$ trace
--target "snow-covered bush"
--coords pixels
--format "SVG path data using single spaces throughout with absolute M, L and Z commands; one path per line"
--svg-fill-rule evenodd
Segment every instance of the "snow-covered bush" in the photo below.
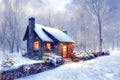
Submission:
M 62 57 L 57 55 L 53 53 L 44 53 L 43 60 L 45 60 L 46 63 L 48 63 L 48 66 L 55 66 L 55 67 L 60 65 L 63 64 L 64 61 Z
M 92 60 L 94 57 L 95 59 L 95 55 L 91 53 L 89 54 L 88 54 Z
M 3 61 L 2 62 L 1 67 L 12 67 L 10 66 L 14 65 L 15 61 L 11 58 L 7 57 L 9 58 L 7 58 Z
M 84 60 L 90 60 L 91 58 L 87 53 L 84 57 Z
M 100 52 L 92 52 L 92 55 L 93 53 L 95 57 L 101 56 L 104 55 L 110 55 L 110 52 L 108 51 L 104 51 Z
M 105 55 L 110 55 L 110 52 L 106 51 L 104 51 L 99 54 L 100 56 Z
M 99 52 L 92 52 L 92 54 L 96 57 L 100 56 L 99 55 Z
M 74 54 L 70 54 L 70 59 L 71 57 L 72 61 L 77 62 L 83 59 L 84 55 L 85 54 L 77 53 L 72 53 Z
M 90 54 L 86 54 L 84 57 L 84 60 L 89 60 L 95 58 L 95 55 L 91 53 Z
M 95 58 L 95 55 L 93 53 L 89 52 L 83 52 L 81 53 L 73 53 L 70 55 L 70 59 L 71 57 L 72 61 L 77 62 L 81 60 L 89 60 Z

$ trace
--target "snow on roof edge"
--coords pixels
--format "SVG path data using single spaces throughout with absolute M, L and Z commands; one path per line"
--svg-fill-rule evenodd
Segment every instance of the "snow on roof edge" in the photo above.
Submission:
M 66 34 L 60 30 L 55 28 L 50 28 L 52 27 L 45 26 L 43 29 L 45 30 L 57 39 L 62 42 L 73 42 L 74 44 L 74 40 L 72 39 Z M 63 36 L 64 36 L 64 37 L 63 38 Z
M 37 34 L 42 40 L 42 41 L 46 41 L 53 42 L 53 40 L 46 35 L 43 31 L 42 29 L 44 26 L 43 25 L 35 24 L 35 29 L 34 30 Z

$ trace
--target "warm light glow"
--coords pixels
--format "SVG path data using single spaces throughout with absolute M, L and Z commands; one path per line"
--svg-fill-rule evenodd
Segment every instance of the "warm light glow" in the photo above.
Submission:
M 39 49 L 39 41 L 34 41 L 34 49 L 37 50 Z
M 63 45 L 63 43 L 60 43 L 60 45 Z
M 66 52 L 67 50 L 67 46 L 63 46 L 63 52 Z
M 51 44 L 49 43 L 46 44 L 46 49 L 49 50 L 51 50 Z
M 67 58 L 67 46 L 64 45 L 63 48 L 63 58 Z

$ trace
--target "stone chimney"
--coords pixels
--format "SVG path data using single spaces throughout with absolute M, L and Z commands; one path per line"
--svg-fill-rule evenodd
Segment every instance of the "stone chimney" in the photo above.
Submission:
M 28 23 L 29 28 L 29 38 L 28 43 L 29 41 L 28 45 L 29 43 L 29 53 L 32 53 L 33 49 L 33 44 L 34 38 L 34 34 L 35 22 L 35 18 L 31 17 L 33 18 L 29 18 L 29 22 L 28 20 L 29 24 Z
M 34 30 L 35 26 L 35 18 L 31 17 L 33 18 L 29 18 L 29 31 L 30 33 Z

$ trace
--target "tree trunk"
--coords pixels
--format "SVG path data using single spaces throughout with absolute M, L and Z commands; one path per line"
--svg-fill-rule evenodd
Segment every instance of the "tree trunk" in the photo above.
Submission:
M 85 44 L 84 49 L 86 53 L 87 50 L 87 45 L 86 40 L 87 42 L 86 37 L 86 30 L 84 26 L 84 35 L 83 33 L 84 37 L 84 46 Z
M 102 43 L 103 45 L 102 41 L 103 43 L 102 36 L 102 32 L 101 25 L 101 21 L 99 15 L 96 17 L 98 17 L 98 21 L 99 31 L 99 50 L 101 55 L 102 49 Z
M 113 51 L 115 47 L 115 43 L 113 39 L 112 44 L 112 49 Z
M 19 46 L 17 44 L 17 53 L 19 53 Z

